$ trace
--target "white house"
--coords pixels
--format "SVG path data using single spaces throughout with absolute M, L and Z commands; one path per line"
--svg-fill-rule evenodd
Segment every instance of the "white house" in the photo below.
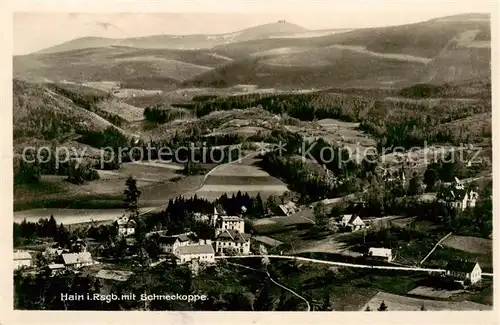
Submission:
M 456 281 L 462 283 L 463 286 L 468 284 L 473 285 L 481 281 L 482 275 L 482 271 L 479 264 L 476 262 L 467 261 L 463 260 L 452 260 L 447 263 L 446 269 L 446 275 L 452 278 Z
M 450 190 L 448 193 L 442 194 L 442 201 L 447 205 L 451 207 L 460 211 L 464 211 L 467 208 L 471 208 L 475 207 L 478 197 L 478 193 L 474 191 L 466 191 L 464 190 L 462 191 L 454 189 L 456 190 Z
M 14 269 L 19 269 L 24 268 L 31 267 L 33 263 L 32 261 L 32 257 L 30 253 L 26 251 L 14 251 L 13 262 L 14 260 Z
M 192 260 L 196 260 L 201 263 L 211 263 L 215 262 L 215 256 L 214 251 L 212 245 L 208 244 L 201 245 L 191 245 L 178 247 L 175 252 L 176 257 L 179 259 L 178 263 L 182 264 L 191 262 Z
M 90 253 L 88 252 L 84 252 L 80 253 L 70 253 L 62 254 L 62 258 L 67 269 L 76 269 L 94 264 L 94 262 Z
M 219 216 L 216 221 L 215 223 L 215 227 L 218 231 L 216 232 L 218 233 L 225 230 L 236 230 L 241 233 L 244 233 L 244 219 L 240 217 L 236 216 Z
M 356 231 L 362 229 L 366 227 L 366 225 L 362 219 L 358 216 L 352 215 L 344 215 L 341 220 L 340 223 L 341 226 L 347 228 L 351 231 Z
M 215 242 L 215 249 L 217 253 L 223 253 L 227 249 L 234 249 L 237 253 L 242 255 L 246 255 L 250 254 L 250 234 L 246 234 L 233 229 L 229 230 L 222 230 L 216 237 Z
M 384 261 L 391 262 L 393 258 L 391 249 L 370 247 L 368 252 L 368 256 L 372 258 Z

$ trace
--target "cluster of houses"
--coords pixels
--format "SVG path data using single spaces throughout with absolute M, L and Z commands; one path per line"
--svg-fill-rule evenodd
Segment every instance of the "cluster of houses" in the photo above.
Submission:
M 92 257 L 91 253 L 87 251 L 87 244 L 81 239 L 77 239 L 71 244 L 70 249 L 65 249 L 58 247 L 47 248 L 42 254 L 49 263 L 47 268 L 52 276 L 68 271 L 77 271 L 78 269 L 96 264 Z
M 461 182 L 456 177 L 454 182 L 453 182 L 445 189 L 439 194 L 439 200 L 446 205 L 455 209 L 459 211 L 463 211 L 468 208 L 472 208 L 476 206 L 476 203 L 478 199 L 478 193 L 473 190 L 467 190 Z
M 203 264 L 215 262 L 215 255 L 231 254 L 244 255 L 250 254 L 250 234 L 245 233 L 244 220 L 241 216 L 230 216 L 220 207 L 215 207 L 212 215 L 204 215 L 198 214 L 194 217 L 200 221 L 208 223 L 216 229 L 212 239 L 199 239 L 197 235 L 193 232 L 186 233 L 168 236 L 159 235 L 159 248 L 162 253 L 174 257 L 178 264 L 192 263 Z
M 58 247 L 49 247 L 41 253 L 46 262 L 47 261 L 46 269 L 52 276 L 57 275 L 69 270 L 76 271 L 83 267 L 96 264 L 92 257 L 91 253 L 87 251 L 87 245 L 82 239 L 77 239 L 71 244 L 70 249 Z M 33 255 L 27 251 L 18 251 L 14 251 L 14 270 L 31 268 L 35 266 Z

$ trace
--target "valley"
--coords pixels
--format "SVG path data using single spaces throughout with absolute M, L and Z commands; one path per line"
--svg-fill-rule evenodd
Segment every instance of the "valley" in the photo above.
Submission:
M 57 245 L 73 251 L 82 241 L 94 261 L 76 270 L 64 267 L 65 282 L 92 279 L 110 268 L 133 273 L 129 282 L 107 283 L 102 288 L 88 280 L 90 290 L 153 292 L 182 284 L 186 293 L 209 293 L 210 302 L 197 304 L 152 302 L 144 306 L 131 302 L 113 302 L 105 308 L 121 310 L 306 310 L 311 311 L 366 310 L 419 310 L 486 310 L 492 307 L 492 276 L 493 268 L 491 42 L 489 15 L 470 14 L 438 18 L 402 26 L 309 30 L 285 20 L 215 35 L 161 35 L 115 38 L 88 36 L 13 58 L 14 248 L 37 256 L 32 265 L 14 274 L 19 288 L 36 287 L 27 276 L 58 279 L 62 275 L 44 274 L 47 264 L 39 255 Z M 455 260 L 475 262 L 466 281 L 457 279 L 449 269 Z M 203 245 L 205 264 L 178 252 Z M 47 299 L 48 310 L 68 307 Z M 26 309 L 32 308 L 30 297 L 16 303 Z M 104 309 L 102 304 L 91 302 L 88 309 Z M 42 296 L 50 292 L 36 286 Z M 478 268 L 480 280 L 472 282 Z

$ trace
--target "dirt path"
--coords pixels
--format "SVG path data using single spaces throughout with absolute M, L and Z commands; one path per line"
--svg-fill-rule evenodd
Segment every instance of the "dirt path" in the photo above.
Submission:
M 427 255 L 419 262 L 420 265 L 424 263 L 427 258 L 431 255 L 438 246 L 452 234 L 452 232 L 449 233 L 440 239 Z

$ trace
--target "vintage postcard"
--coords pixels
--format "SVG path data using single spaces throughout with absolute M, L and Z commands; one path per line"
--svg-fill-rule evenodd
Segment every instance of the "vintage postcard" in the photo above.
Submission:
M 492 23 L 496 18 L 494 2 L 443 2 L 336 1 L 312 4 L 286 1 L 259 5 L 213 2 L 203 10 L 184 10 L 166 2 L 159 6 L 114 2 L 58 8 L 55 1 L 12 10 L 12 44 L 10 89 L 12 127 L 5 157 L 10 165 L 1 172 L 12 174 L 13 196 L 4 220 L 9 229 L 5 244 L 9 276 L 9 307 L 16 316 L 29 311 L 137 311 L 129 317 L 122 314 L 113 321 L 145 320 L 153 312 L 183 312 L 163 314 L 184 323 L 271 322 L 331 323 L 341 315 L 365 323 L 367 319 L 433 323 L 468 320 L 466 311 L 474 313 L 471 322 L 493 323 L 494 290 L 493 235 Z M 46 316 L 31 313 L 30 322 L 36 323 Z M 71 312 L 57 316 L 78 323 Z M 394 319 L 394 311 L 415 313 Z M 246 314 L 198 313 L 194 312 L 242 312 Z

